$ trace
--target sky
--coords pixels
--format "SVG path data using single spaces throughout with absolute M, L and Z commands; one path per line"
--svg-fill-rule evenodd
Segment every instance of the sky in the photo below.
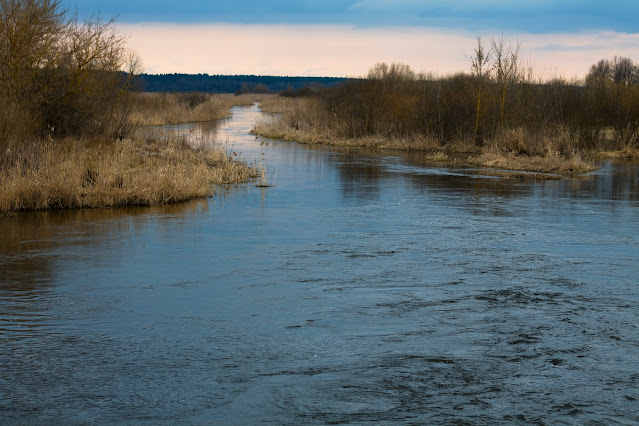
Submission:
M 417 72 L 427 72 L 442 75 L 468 70 L 477 36 L 485 40 L 502 37 L 514 45 L 520 44 L 521 60 L 541 78 L 582 78 L 592 64 L 603 58 L 626 56 L 639 63 L 639 0 L 436 0 L 179 0 L 63 0 L 63 4 L 82 18 L 97 14 L 105 18 L 115 17 L 117 29 L 128 36 L 128 46 L 139 54 L 147 73 L 190 73 L 313 76 L 364 76 L 370 67 L 379 62 L 401 62 L 409 65 Z

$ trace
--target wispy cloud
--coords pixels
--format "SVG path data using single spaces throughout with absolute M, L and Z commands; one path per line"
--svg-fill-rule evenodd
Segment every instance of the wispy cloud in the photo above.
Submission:
M 416 27 L 360 28 L 350 25 L 253 25 L 231 24 L 148 24 L 123 24 L 119 27 L 130 35 L 129 45 L 141 54 L 147 72 L 158 73 L 186 72 L 192 73 L 231 74 L 354 76 L 365 75 L 370 66 L 378 62 L 399 62 L 408 64 L 416 70 L 444 74 L 469 70 L 467 56 L 471 54 L 475 40 L 475 33 L 468 31 Z M 591 64 L 600 59 L 616 55 L 635 57 L 639 49 L 639 35 L 613 32 L 597 32 L 590 34 L 575 34 L 559 33 L 545 34 L 511 33 L 505 35 L 522 42 L 523 57 L 540 75 L 583 76 Z M 483 33 L 485 39 L 502 33 Z

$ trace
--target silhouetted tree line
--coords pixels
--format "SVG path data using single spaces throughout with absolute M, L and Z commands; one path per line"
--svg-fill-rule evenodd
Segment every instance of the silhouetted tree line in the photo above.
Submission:
M 615 142 L 616 147 L 639 147 L 639 67 L 628 58 L 603 60 L 592 66 L 584 82 L 570 82 L 563 79 L 541 82 L 534 80 L 532 70 L 521 65 L 518 45 L 514 46 L 501 39 L 492 40 L 486 45 L 479 37 L 471 61 L 471 71 L 439 78 L 414 73 L 408 66 L 400 64 L 376 64 L 365 79 L 347 81 L 315 93 L 324 109 L 323 117 L 338 137 L 356 138 L 369 136 L 399 138 L 420 135 L 436 139 L 442 146 L 455 141 L 472 141 L 478 146 L 488 143 L 499 143 L 503 149 L 520 153 L 536 153 L 547 148 L 548 143 L 563 154 L 574 149 L 602 147 L 607 143 Z
M 113 21 L 104 21 L 98 16 L 81 23 L 62 8 L 60 0 L 0 0 L 0 106 L 0 147 L 8 146 L 35 136 L 69 135 L 122 134 L 127 122 L 127 104 L 126 99 L 132 76 L 136 73 L 138 66 L 137 58 L 128 52 L 124 44 L 124 38 L 114 30 Z
M 197 92 L 220 93 L 269 93 L 290 92 L 309 86 L 329 87 L 345 80 L 344 78 L 324 77 L 288 77 L 244 75 L 220 75 L 198 74 L 141 74 L 136 78 L 139 89 L 149 92 Z

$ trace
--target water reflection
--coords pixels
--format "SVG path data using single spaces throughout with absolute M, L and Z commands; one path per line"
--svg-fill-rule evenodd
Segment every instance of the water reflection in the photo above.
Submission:
M 458 168 L 434 164 L 427 159 L 424 153 L 411 153 L 388 151 L 385 157 L 380 157 L 378 152 L 367 150 L 349 150 L 348 152 L 336 151 L 338 154 L 333 162 L 339 174 L 342 185 L 343 197 L 350 198 L 376 200 L 380 199 L 380 189 L 386 186 L 397 186 L 392 181 L 402 180 L 410 183 L 415 194 L 426 199 L 443 195 L 452 196 L 462 201 L 461 206 L 477 213 L 499 216 L 509 216 L 508 209 L 501 208 L 500 204 L 519 198 L 533 198 L 556 199 L 559 203 L 566 199 L 587 199 L 603 201 L 639 201 L 639 164 L 628 162 L 604 161 L 600 170 L 586 175 L 554 181 L 522 181 L 477 175 L 474 169 Z M 611 203 L 607 207 L 614 208 L 615 204 Z
M 195 220 L 198 215 L 207 214 L 209 206 L 206 200 L 197 200 L 186 203 L 166 206 L 103 209 L 64 210 L 17 214 L 11 217 L 0 218 L 0 296 L 3 302 L 0 314 L 0 336 L 7 333 L 17 338 L 21 333 L 13 334 L 16 328 L 31 328 L 39 326 L 47 311 L 55 308 L 51 303 L 55 295 L 61 272 L 77 268 L 80 277 L 86 268 L 99 267 L 106 257 L 110 261 L 109 267 L 119 268 L 126 255 L 124 249 L 143 239 L 151 224 L 164 223 L 166 226 L 154 227 L 156 231 L 190 220 Z
M 384 178 L 388 178 L 391 176 L 384 176 L 385 172 L 382 164 L 375 158 L 364 158 L 351 154 L 345 154 L 337 158 L 336 166 L 340 176 L 342 193 L 345 199 L 351 199 L 373 201 L 379 200 L 380 196 L 380 186 L 384 185 Z
M 225 120 L 221 120 L 209 122 L 203 122 L 184 124 L 152 127 L 151 130 L 177 135 L 191 141 L 195 145 L 202 145 L 206 146 L 220 141 L 219 134 L 221 126 L 222 127 L 230 121 L 227 119 Z

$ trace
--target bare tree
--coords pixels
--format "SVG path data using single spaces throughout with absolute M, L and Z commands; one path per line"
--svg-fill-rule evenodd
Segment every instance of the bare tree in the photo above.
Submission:
M 506 105 L 508 94 L 512 90 L 512 86 L 516 84 L 520 78 L 519 54 L 521 43 L 518 43 L 514 46 L 506 41 L 502 35 L 501 37 L 492 39 L 490 42 L 492 58 L 492 68 L 494 72 L 496 86 L 498 93 L 498 99 L 500 115 L 500 123 L 504 124 L 506 113 Z
M 592 65 L 586 77 L 586 85 L 594 87 L 610 86 L 612 83 L 619 85 L 627 86 L 635 84 L 639 84 L 639 65 L 634 64 L 630 58 L 616 56 L 611 60 L 603 59 Z
M 469 58 L 471 62 L 471 71 L 476 81 L 476 105 L 475 128 L 475 142 L 478 146 L 483 144 L 483 133 L 481 124 L 481 120 L 483 115 L 483 100 L 486 83 L 490 74 L 490 70 L 488 66 L 490 59 L 490 52 L 488 52 L 480 36 L 476 36 L 477 43 L 474 49 L 474 55 Z
M 639 70 L 630 58 L 622 57 L 617 57 L 615 56 L 612 62 L 612 77 L 615 83 L 626 86 L 633 84 L 637 84 L 639 81 Z
M 63 19 L 64 13 L 60 8 L 59 0 L 0 0 L 0 83 L 3 95 L 10 99 L 16 100 L 31 96 L 40 89 L 35 83 L 39 75 L 55 68 L 60 57 L 60 48 L 63 43 L 66 24 Z
M 27 137 L 36 133 L 61 132 L 70 134 L 111 132 L 116 133 L 121 131 L 123 100 L 131 82 L 131 76 L 139 70 L 140 61 L 126 50 L 124 37 L 116 32 L 113 20 L 105 21 L 98 16 L 81 23 L 76 17 L 69 18 L 66 10 L 62 9 L 61 0 L 0 0 L 0 99 L 6 107 L 4 112 L 0 114 L 0 144 L 5 144 L 10 139 L 18 139 L 20 134 Z

